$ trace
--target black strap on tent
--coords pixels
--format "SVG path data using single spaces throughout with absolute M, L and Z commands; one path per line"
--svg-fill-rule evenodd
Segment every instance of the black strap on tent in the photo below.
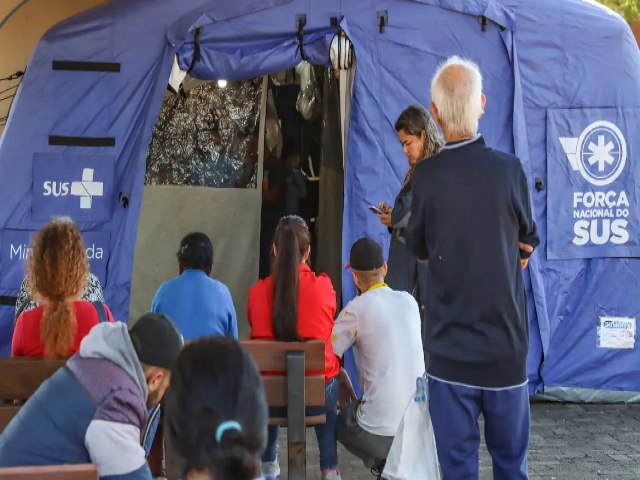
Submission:
M 118 200 L 118 204 L 123 208 L 128 208 L 130 200 L 130 195 L 127 193 L 123 192 L 119 192 Z
M 52 69 L 60 71 L 76 71 L 95 72 L 118 73 L 121 71 L 121 64 L 113 62 L 74 61 L 59 60 L 52 60 Z
M 297 38 L 300 52 L 302 60 L 308 60 L 304 51 L 304 27 L 306 26 L 307 20 L 306 14 L 298 14 L 295 19 L 296 20 Z
M 0 306 L 6 306 L 13 307 L 15 308 L 17 301 L 17 297 L 11 296 L 0 296 Z
M 498 26 L 498 27 L 501 31 L 505 31 L 506 27 L 503 26 L 492 20 L 490 20 L 485 16 L 480 16 L 479 19 L 481 23 L 481 28 L 483 33 L 487 31 L 489 22 L 490 22 Z
M 386 25 L 388 25 L 388 12 L 387 10 L 377 11 L 377 17 L 379 29 L 380 34 L 383 34 L 385 30 Z
M 201 30 L 199 26 L 194 33 L 194 51 L 190 66 L 187 71 L 189 75 L 197 63 L 200 59 L 201 52 L 200 45 L 200 38 Z
M 50 135 L 48 143 L 52 146 L 86 147 L 115 147 L 116 142 L 114 137 L 95 137 L 73 136 L 62 136 Z

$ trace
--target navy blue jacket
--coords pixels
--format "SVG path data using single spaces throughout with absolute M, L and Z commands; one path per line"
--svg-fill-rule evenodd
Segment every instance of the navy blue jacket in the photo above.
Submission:
M 429 261 L 429 287 L 426 294 L 425 348 L 429 354 L 429 374 L 440 379 L 478 387 L 499 388 L 520 385 L 526 382 L 526 358 L 528 350 L 528 329 L 524 283 L 520 262 L 519 241 L 535 246 L 540 243 L 532 216 L 526 176 L 517 157 L 488 148 L 480 137 L 471 141 L 448 145 L 438 154 L 417 166 L 413 176 L 411 216 L 407 230 L 407 245 L 418 257 Z

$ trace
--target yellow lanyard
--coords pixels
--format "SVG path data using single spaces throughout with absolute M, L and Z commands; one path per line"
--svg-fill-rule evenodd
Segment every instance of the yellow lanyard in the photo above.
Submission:
M 375 284 L 368 289 L 367 291 L 370 291 L 381 288 L 389 286 L 387 284 L 383 282 L 384 283 L 379 283 Z

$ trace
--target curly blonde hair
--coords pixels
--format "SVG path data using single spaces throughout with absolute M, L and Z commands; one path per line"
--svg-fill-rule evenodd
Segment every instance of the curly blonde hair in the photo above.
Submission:
M 89 263 L 80 231 L 72 221 L 63 218 L 54 220 L 41 229 L 33 239 L 28 264 L 28 274 L 32 296 L 42 303 L 44 310 L 41 325 L 40 337 L 43 344 L 46 357 L 61 357 L 68 356 L 77 332 L 77 323 L 72 302 L 80 297 L 86 285 L 89 272 Z

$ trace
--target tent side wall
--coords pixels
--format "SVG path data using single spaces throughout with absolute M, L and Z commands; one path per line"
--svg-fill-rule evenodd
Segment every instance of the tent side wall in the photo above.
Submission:
M 389 237 L 387 230 L 366 207 L 384 201 L 392 206 L 407 171 L 407 162 L 393 126 L 403 109 L 413 103 L 428 105 L 430 101 L 430 80 L 438 65 L 449 56 L 455 54 L 469 57 L 480 65 L 485 77 L 485 89 L 490 100 L 485 115 L 481 121 L 481 129 L 490 144 L 505 151 L 513 152 L 512 120 L 513 102 L 513 71 L 499 26 L 492 22 L 484 32 L 476 15 L 426 4 L 433 2 L 405 1 L 384 1 L 376 3 L 376 10 L 387 10 L 389 22 L 382 33 L 370 15 L 361 15 L 361 6 L 351 3 L 345 13 L 347 32 L 354 43 L 358 63 L 354 87 L 354 98 L 348 139 L 345 176 L 345 203 L 343 241 L 343 258 L 348 258 L 350 246 L 362 235 L 370 235 L 384 245 L 384 250 L 388 251 Z M 355 288 L 348 272 L 343 275 L 343 301 L 355 297 Z M 423 28 L 426 20 L 435 28 Z
M 640 313 L 640 297 L 634 294 L 640 287 L 640 263 L 634 255 L 616 255 L 609 257 L 552 259 L 549 242 L 557 238 L 563 223 L 573 225 L 574 219 L 558 223 L 558 211 L 572 215 L 571 205 L 559 201 L 561 192 L 588 191 L 620 191 L 621 186 L 617 181 L 604 188 L 589 186 L 580 178 L 569 181 L 565 173 L 558 175 L 558 164 L 564 172 L 570 165 L 560 146 L 558 136 L 577 137 L 594 121 L 608 120 L 623 128 L 629 150 L 626 171 L 619 179 L 627 179 L 633 196 L 640 177 L 640 139 L 637 134 L 638 108 L 640 104 L 640 52 L 628 26 L 619 16 L 609 14 L 602 8 L 579 0 L 562 2 L 550 0 L 534 5 L 520 1 L 505 1 L 517 11 L 516 41 L 521 75 L 531 180 L 540 180 L 542 188 L 531 192 L 533 206 L 542 241 L 533 261 L 540 274 L 534 286 L 540 299 L 536 304 L 537 332 L 533 332 L 532 341 L 538 341 L 542 356 L 540 391 L 554 392 L 558 386 L 558 398 L 569 400 L 609 400 L 632 399 L 640 389 L 640 352 L 636 349 L 612 349 L 597 347 L 600 317 L 624 317 L 637 318 Z M 563 132 L 547 130 L 558 114 L 567 120 Z M 627 398 L 597 395 L 592 391 L 629 391 Z M 541 23 L 540 11 L 556 11 Z M 631 199 L 632 209 L 637 217 L 637 200 Z M 568 244 L 572 237 L 564 237 Z M 530 374 L 535 365 L 530 363 Z
M 127 320 L 131 267 L 143 184 L 146 147 L 150 139 L 153 122 L 158 112 L 171 65 L 171 51 L 165 37 L 166 26 L 159 21 L 139 32 L 140 20 L 147 12 L 143 5 L 116 1 L 64 22 L 46 34 L 35 51 L 18 94 L 0 145 L 0 167 L 4 204 L 0 214 L 3 255 L 1 267 L 0 295 L 14 297 L 21 282 L 23 263 L 32 233 L 53 215 L 67 214 L 76 219 L 89 249 L 92 270 L 99 276 L 105 288 L 106 299 L 116 318 Z M 153 6 L 159 18 L 173 23 L 176 10 L 168 1 Z M 99 71 L 75 71 L 67 64 L 53 66 L 58 61 L 98 62 Z M 88 186 L 87 180 L 97 189 L 85 200 L 74 194 L 74 184 Z M 9 308 L 3 308 L 2 328 L 10 333 L 14 318 Z

